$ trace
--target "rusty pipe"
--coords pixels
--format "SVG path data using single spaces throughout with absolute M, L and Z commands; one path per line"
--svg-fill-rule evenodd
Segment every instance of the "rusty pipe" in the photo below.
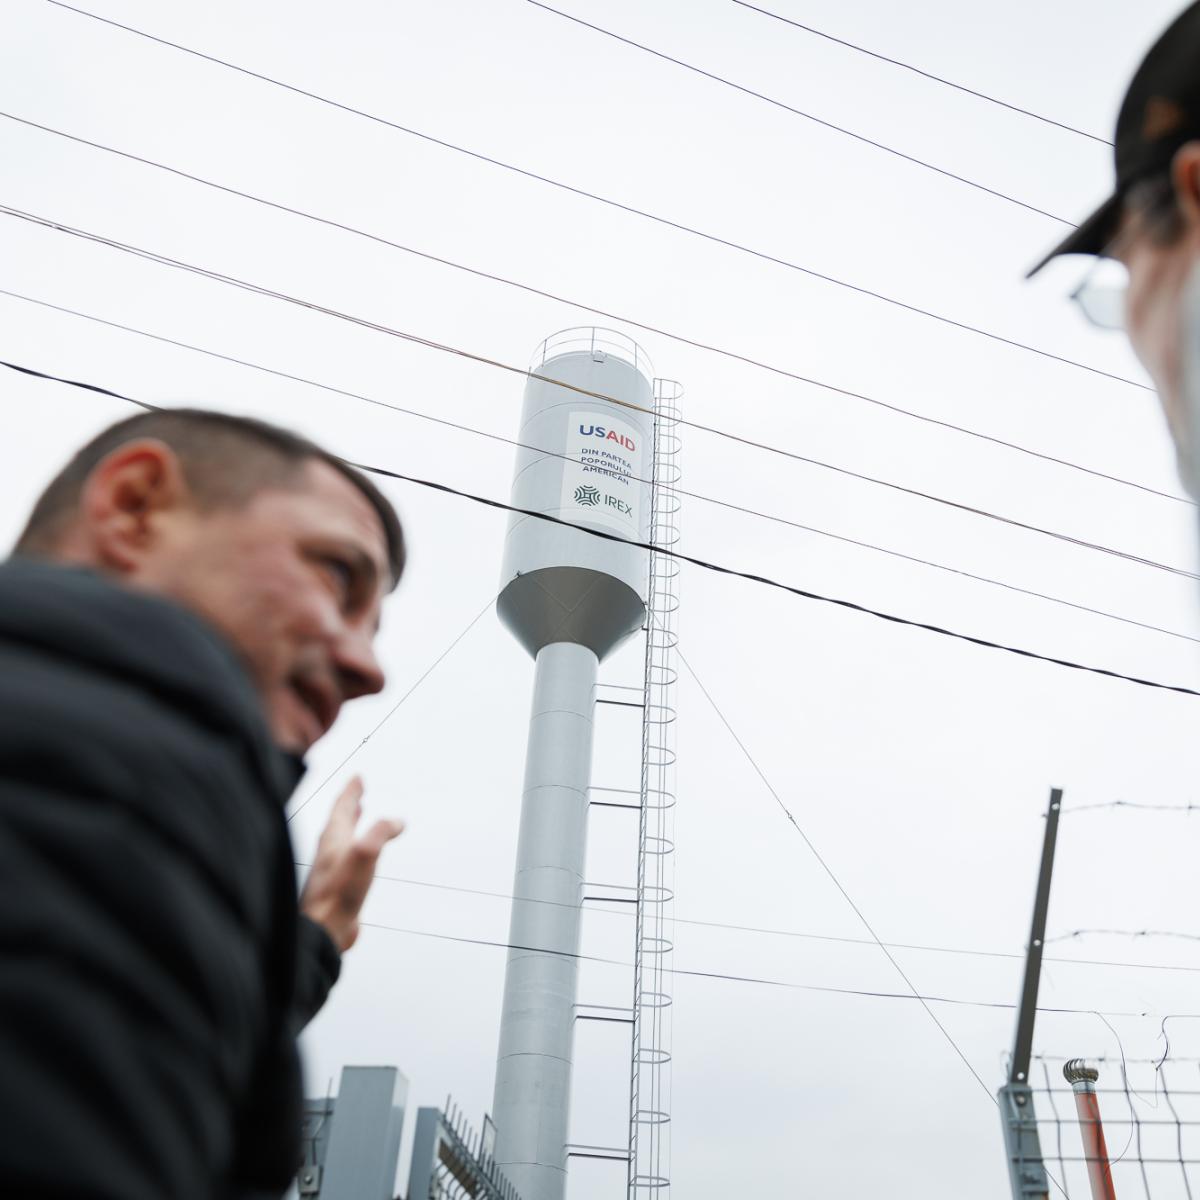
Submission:
M 1099 1077 L 1099 1070 L 1082 1059 L 1070 1059 L 1063 1066 L 1063 1076 L 1071 1086 L 1074 1095 L 1087 1167 L 1092 1200 L 1116 1200 L 1111 1169 L 1095 1085 Z

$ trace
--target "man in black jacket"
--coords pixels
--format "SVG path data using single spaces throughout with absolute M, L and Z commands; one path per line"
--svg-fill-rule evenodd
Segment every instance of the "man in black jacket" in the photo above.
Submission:
M 361 787 L 356 781 L 336 803 L 298 911 L 284 806 L 302 772 L 300 757 L 332 724 L 343 701 L 382 689 L 383 676 L 372 649 L 382 603 L 404 569 L 404 544 L 393 508 L 366 478 L 311 443 L 267 424 L 194 410 L 170 410 L 137 416 L 103 432 L 79 452 L 42 495 L 0 581 L 0 1187 L 5 1195 L 83 1200 L 210 1200 L 249 1192 L 282 1193 L 299 1162 L 300 1086 L 294 1034 L 321 1003 L 358 928 L 358 917 L 379 853 L 401 826 L 385 820 L 356 837 Z

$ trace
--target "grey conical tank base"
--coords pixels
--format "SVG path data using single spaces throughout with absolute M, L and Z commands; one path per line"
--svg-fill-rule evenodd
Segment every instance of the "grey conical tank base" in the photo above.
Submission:
M 536 657 L 542 647 L 556 641 L 568 641 L 587 646 L 600 660 L 642 626 L 645 615 L 645 606 L 640 596 L 624 582 L 611 575 L 575 566 L 554 566 L 517 576 L 508 583 L 497 600 L 497 613 L 502 621 L 531 655 Z

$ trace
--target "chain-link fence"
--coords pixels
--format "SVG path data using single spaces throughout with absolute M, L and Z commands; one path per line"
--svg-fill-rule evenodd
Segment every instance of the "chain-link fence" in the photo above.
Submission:
M 1069 1059 L 1046 1055 L 1034 1060 L 1030 1081 L 1044 1164 L 1052 1180 L 1051 1194 L 1090 1200 L 1094 1196 L 1116 1195 L 1123 1200 L 1192 1200 L 1200 1186 L 1200 1063 L 1190 1060 Z M 1106 1182 L 1110 1191 L 1096 1190 Z

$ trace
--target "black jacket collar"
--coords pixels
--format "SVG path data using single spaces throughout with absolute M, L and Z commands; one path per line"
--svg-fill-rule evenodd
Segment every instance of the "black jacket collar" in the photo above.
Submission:
M 162 597 L 125 588 L 88 569 L 25 558 L 14 558 L 0 564 L 0 638 L 35 646 L 140 685 L 207 726 L 237 736 L 249 750 L 263 784 L 280 804 L 285 804 L 303 774 L 303 761 L 278 749 L 271 740 L 264 713 L 246 671 L 225 639 L 201 618 Z

